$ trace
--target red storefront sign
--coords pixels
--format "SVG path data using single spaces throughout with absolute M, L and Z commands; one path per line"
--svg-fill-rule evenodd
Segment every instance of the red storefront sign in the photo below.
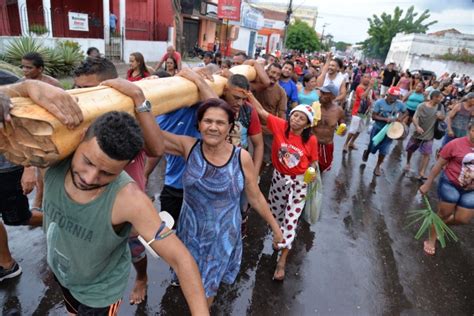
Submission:
M 218 8 L 217 12 L 218 18 L 231 20 L 240 21 L 241 1 L 242 0 L 219 0 L 218 4 Z

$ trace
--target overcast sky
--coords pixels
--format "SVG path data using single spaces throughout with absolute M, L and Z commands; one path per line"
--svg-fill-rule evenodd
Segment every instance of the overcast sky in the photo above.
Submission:
M 368 37 L 367 32 L 369 25 L 367 18 L 375 14 L 379 16 L 382 12 L 393 13 L 395 7 L 398 6 L 405 11 L 412 5 L 416 6 L 414 11 L 420 14 L 425 10 L 429 8 L 431 15 L 428 21 L 437 20 L 438 22 L 430 27 L 429 32 L 439 31 L 444 29 L 455 28 L 463 33 L 474 34 L 474 0 L 413 0 L 409 1 L 403 0 L 395 1 L 397 0 L 293 0 L 293 7 L 296 8 L 301 5 L 307 5 L 316 6 L 319 11 L 319 16 L 317 22 L 316 29 L 318 33 L 322 33 L 323 25 L 326 24 L 324 33 L 333 35 L 335 41 L 344 41 L 350 43 L 360 42 Z M 269 2 L 289 3 L 289 0 L 275 0 L 269 1 L 263 0 Z

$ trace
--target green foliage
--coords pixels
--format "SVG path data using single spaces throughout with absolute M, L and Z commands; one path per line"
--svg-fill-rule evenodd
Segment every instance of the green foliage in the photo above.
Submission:
M 286 48 L 297 50 L 301 52 L 313 52 L 319 50 L 321 46 L 318 38 L 314 29 L 310 27 L 307 23 L 297 19 L 293 23 L 288 26 L 286 44 Z
M 339 41 L 335 43 L 335 47 L 337 51 L 342 51 L 342 52 L 346 51 L 346 50 L 351 44 L 340 41 Z
M 444 60 L 453 61 L 455 61 L 467 63 L 474 63 L 474 54 L 469 53 L 469 51 L 465 48 L 460 49 L 458 48 L 457 52 L 453 53 L 452 48 L 448 48 L 448 53 L 442 55 L 438 55 L 437 58 Z
M 417 240 L 428 230 L 429 234 L 431 233 L 431 227 L 434 226 L 438 240 L 439 240 L 443 249 L 446 245 L 446 240 L 450 238 L 457 242 L 458 238 L 454 233 L 443 221 L 432 209 L 427 197 L 423 195 L 424 202 L 426 207 L 425 209 L 410 211 L 408 218 L 412 220 L 408 225 L 411 226 L 418 222 L 422 223 L 420 227 L 415 236 Z
M 70 41 L 59 42 L 55 48 L 44 47 L 41 42 L 36 39 L 29 37 L 22 37 L 12 41 L 7 47 L 4 58 L 7 62 L 20 67 L 22 58 L 26 53 L 33 52 L 37 52 L 43 57 L 45 64 L 45 73 L 54 77 L 58 77 L 64 75 L 69 75 L 76 66 L 82 61 L 84 57 L 78 43 Z
M 49 31 L 45 25 L 39 24 L 33 24 L 29 26 L 29 30 L 30 34 L 42 35 L 48 33 Z
M 395 8 L 393 15 L 385 13 L 385 12 L 379 17 L 374 14 L 372 18 L 368 18 L 369 24 L 368 35 L 369 33 L 369 38 L 362 42 L 362 47 L 366 56 L 371 57 L 385 59 L 388 53 L 393 37 L 398 33 L 403 32 L 408 34 L 411 33 L 426 33 L 429 27 L 438 21 L 432 21 L 423 25 L 423 23 L 430 17 L 429 10 L 426 10 L 420 15 L 414 11 L 414 6 L 411 6 L 402 18 L 403 11 L 398 7 Z

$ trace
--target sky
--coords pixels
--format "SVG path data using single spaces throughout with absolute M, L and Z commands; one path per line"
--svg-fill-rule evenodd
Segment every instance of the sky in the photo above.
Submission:
M 428 33 L 451 28 L 455 28 L 461 32 L 474 35 L 474 0 L 413 0 L 409 1 L 403 0 L 298 0 L 293 0 L 293 8 L 303 5 L 316 6 L 319 12 L 316 24 L 316 32 L 321 33 L 325 24 L 324 34 L 330 34 L 334 36 L 334 41 L 342 41 L 353 44 L 362 41 L 368 37 L 367 30 L 369 26 L 368 18 L 375 14 L 379 17 L 382 12 L 392 13 L 397 5 L 405 12 L 411 5 L 415 5 L 415 12 L 421 14 L 425 9 L 430 9 L 430 17 L 427 21 L 437 20 L 438 22 L 430 27 Z M 259 0 L 265 2 L 276 2 L 288 4 L 290 0 Z

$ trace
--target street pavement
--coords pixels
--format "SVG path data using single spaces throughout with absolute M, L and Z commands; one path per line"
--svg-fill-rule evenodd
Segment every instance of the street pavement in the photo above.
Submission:
M 436 257 L 423 255 L 422 240 L 414 240 L 417 227 L 407 227 L 407 211 L 422 208 L 423 204 L 417 190 L 419 183 L 413 176 L 403 174 L 405 155 L 401 142 L 395 141 L 384 165 L 384 174 L 377 178 L 373 174 L 376 157 L 371 155 L 366 166 L 361 163 L 362 148 L 368 143 L 368 135 L 364 132 L 356 143 L 359 148 L 344 156 L 341 153 L 343 138 L 335 135 L 335 158 L 332 170 L 323 175 L 324 197 L 320 222 L 310 226 L 302 220 L 288 262 L 285 282 L 271 281 L 277 257 L 271 246 L 271 233 L 261 218 L 253 211 L 250 216 L 248 236 L 245 240 L 241 271 L 234 285 L 223 285 L 212 308 L 212 315 L 474 315 L 474 225 L 453 227 L 460 242 L 449 242 L 445 249 L 438 247 Z M 0 304 L 4 313 L 17 310 L 20 315 L 64 315 L 65 311 L 59 289 L 47 268 L 45 238 L 42 230 L 23 227 L 8 227 L 10 246 L 13 256 L 23 267 L 23 273 L 20 277 L 0 283 Z M 188 315 L 189 311 L 179 288 L 170 286 L 171 275 L 168 267 L 163 261 L 149 258 L 149 288 L 147 302 L 137 307 L 128 304 L 128 298 L 135 275 L 133 268 L 119 315 Z M 163 163 L 153 173 L 149 190 L 151 195 L 158 194 L 162 181 Z M 272 168 L 267 167 L 262 178 L 261 187 L 264 194 L 268 193 Z M 436 193 L 434 188 L 430 195 L 431 204 L 436 205 Z

